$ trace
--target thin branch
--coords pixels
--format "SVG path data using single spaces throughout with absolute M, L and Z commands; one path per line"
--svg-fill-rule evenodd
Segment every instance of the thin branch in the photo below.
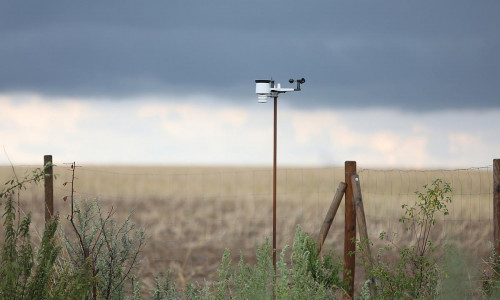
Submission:
M 143 239 L 139 239 L 139 244 L 136 251 L 135 252 L 133 259 L 127 271 L 120 281 L 117 286 L 120 286 L 129 275 L 137 260 L 137 258 L 143 245 L 144 245 L 144 241 Z
M 19 179 L 16 173 L 15 169 L 5 148 L 5 146 L 2 148 L 4 149 L 4 153 L 6 156 L 8 160 L 15 178 L 17 183 L 19 184 Z M 17 196 L 17 205 L 18 217 L 18 228 L 20 225 L 20 194 L 18 191 Z
M 86 249 L 83 239 L 83 238 L 80 232 L 77 228 L 74 222 L 74 192 L 75 192 L 74 188 L 75 174 L 76 164 L 74 161 L 71 165 L 72 172 L 71 185 L 71 192 L 70 196 L 71 204 L 71 212 L 70 221 L 75 232 L 78 237 L 80 244 L 81 247 L 83 252 L 84 260 L 85 260 L 89 257 L 88 249 Z
M 4 153 L 7 158 L 7 160 L 8 160 L 12 170 L 15 178 L 16 178 L 16 182 L 19 182 L 19 180 L 14 167 L 12 162 L 6 150 L 5 146 L 3 146 Z
M 101 220 L 101 227 L 99 231 L 98 235 L 94 243 L 94 245 L 92 248 L 91 252 L 94 253 L 95 246 L 98 244 L 98 239 L 99 241 L 100 237 L 104 230 L 105 226 L 107 222 L 114 213 L 113 208 L 112 206 L 111 209 L 108 215 L 104 221 Z

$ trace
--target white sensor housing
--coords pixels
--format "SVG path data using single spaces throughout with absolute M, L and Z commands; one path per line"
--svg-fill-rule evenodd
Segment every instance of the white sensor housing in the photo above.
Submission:
M 265 103 L 267 102 L 267 98 L 271 91 L 271 80 L 256 80 L 256 93 L 258 96 L 258 102 L 261 103 Z
M 297 88 L 282 88 L 279 82 L 275 87 L 275 81 L 266 79 L 264 80 L 255 80 L 256 84 L 256 93 L 258 96 L 258 103 L 267 103 L 267 97 L 277 97 L 281 93 L 296 91 L 300 91 L 300 85 L 304 83 L 306 79 L 302 78 L 297 80 Z M 292 83 L 295 81 L 291 78 L 288 82 Z

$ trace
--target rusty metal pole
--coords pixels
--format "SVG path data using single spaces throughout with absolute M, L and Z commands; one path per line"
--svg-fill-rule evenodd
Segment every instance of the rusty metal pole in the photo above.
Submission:
M 494 235 L 494 246 L 496 254 L 500 256 L 500 159 L 494 159 L 493 162 L 493 219 L 494 225 L 493 223 Z
M 356 236 L 356 212 L 353 197 L 353 190 L 351 176 L 356 174 L 356 161 L 345 161 L 345 181 L 347 184 L 347 188 L 345 192 L 345 227 L 344 250 L 344 279 L 349 278 L 348 283 L 349 290 L 347 291 L 348 295 L 346 295 L 347 299 L 354 299 L 354 289 L 355 267 L 355 254 L 356 246 L 355 242 Z
M 54 167 L 50 166 L 44 169 L 45 174 L 44 179 L 44 183 L 45 199 L 44 203 L 45 219 L 45 224 L 47 224 L 52 217 L 54 213 L 53 194 L 54 196 L 53 189 L 53 168 Z M 44 155 L 44 168 L 48 164 L 52 165 L 52 155 Z
M 273 141 L 274 145 L 273 150 L 273 266 L 276 274 L 276 216 L 276 183 L 277 173 L 276 175 L 277 169 L 277 101 L 278 97 L 276 95 L 274 98 L 274 134 Z

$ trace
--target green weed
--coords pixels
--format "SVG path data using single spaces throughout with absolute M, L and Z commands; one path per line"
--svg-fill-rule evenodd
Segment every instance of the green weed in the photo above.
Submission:
M 402 205 L 405 214 L 398 220 L 405 225 L 405 231 L 410 232 L 415 243 L 410 245 L 396 245 L 391 238 L 384 231 L 380 235 L 380 239 L 388 241 L 385 247 L 378 250 L 375 264 L 371 267 L 366 257 L 362 256 L 365 267 L 368 276 L 374 278 L 377 284 L 376 286 L 377 298 L 382 299 L 399 299 L 403 298 L 420 299 L 432 299 L 438 297 L 438 284 L 443 270 L 438 263 L 438 257 L 435 253 L 436 248 L 430 238 L 432 229 L 436 223 L 436 215 L 440 213 L 447 215 L 448 211 L 446 204 L 451 203 L 451 188 L 448 183 L 444 183 L 439 179 L 435 179 L 430 186 L 424 185 L 424 192 L 416 191 L 417 201 L 412 205 Z M 384 254 L 397 248 L 397 260 L 387 258 Z M 358 242 L 358 252 L 363 256 L 363 244 Z

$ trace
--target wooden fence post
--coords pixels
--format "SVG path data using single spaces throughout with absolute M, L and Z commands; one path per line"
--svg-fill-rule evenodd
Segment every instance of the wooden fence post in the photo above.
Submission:
M 500 159 L 494 159 L 493 162 L 493 219 L 494 225 L 493 223 L 494 233 L 494 245 L 496 254 L 500 256 Z
M 373 268 L 374 262 L 371 252 L 367 229 L 366 220 L 362 198 L 359 176 L 357 175 L 352 175 L 351 180 L 353 191 L 353 196 L 355 204 L 356 213 L 358 229 L 359 233 L 360 241 L 364 255 L 368 258 L 368 263 L 370 264 L 370 268 Z M 376 297 L 375 283 L 375 279 L 371 276 L 370 292 L 372 297 Z
M 45 217 L 45 223 L 46 225 L 54 214 L 53 195 L 54 195 L 53 190 L 53 167 L 51 166 L 47 168 L 46 167 L 45 172 L 46 176 L 44 176 L 44 181 L 45 199 L 44 203 Z M 44 155 L 44 168 L 48 164 L 52 165 L 52 155 Z
M 340 182 L 333 199 L 328 211 L 326 215 L 319 234 L 318 239 L 318 254 L 321 254 L 322 247 L 327 235 L 338 209 L 345 192 L 347 185 L 345 182 Z
M 345 161 L 345 181 L 347 184 L 347 188 L 345 192 L 345 227 L 344 250 L 344 262 L 345 266 L 343 278 L 349 278 L 348 286 L 349 290 L 347 293 L 350 299 L 354 299 L 354 289 L 355 267 L 355 254 L 356 246 L 355 242 L 356 236 L 356 213 L 353 200 L 353 192 L 351 180 L 352 175 L 356 174 L 356 161 Z

